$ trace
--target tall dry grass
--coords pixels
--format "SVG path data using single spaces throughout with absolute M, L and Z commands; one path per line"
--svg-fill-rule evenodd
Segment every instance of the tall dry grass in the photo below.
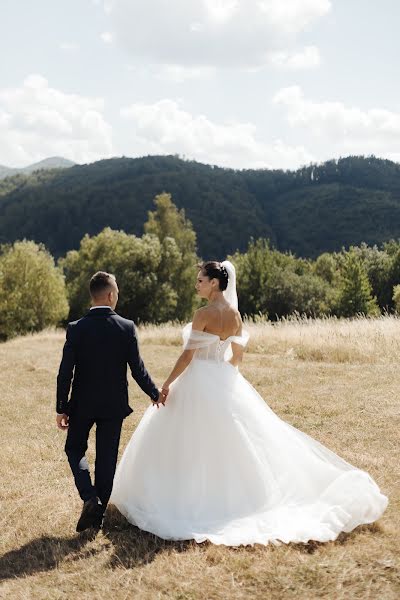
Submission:
M 396 316 L 382 316 L 381 318 L 369 319 L 362 317 L 351 319 L 340 319 L 333 317 L 314 319 L 302 317 L 293 317 L 272 322 L 262 318 L 255 320 L 246 320 L 244 326 L 250 333 L 248 350 L 254 353 L 294 357 L 304 360 L 335 362 L 361 362 L 365 363 L 388 362 L 397 362 L 400 357 L 400 318 Z M 181 325 L 176 322 L 159 325 L 146 325 L 139 327 L 141 342 L 147 344 L 161 344 L 165 346 L 178 346 L 182 344 Z
M 0 499 L 0 597 L 13 599 L 120 599 L 125 598 L 198 600 L 211 599 L 362 599 L 397 600 L 400 596 L 399 556 L 400 552 L 399 434 L 400 416 L 399 360 L 400 356 L 400 320 L 386 317 L 375 320 L 338 321 L 334 319 L 247 323 L 251 339 L 241 370 L 276 412 L 284 419 L 315 437 L 354 464 L 370 472 L 390 500 L 389 508 L 379 523 L 358 529 L 332 543 L 269 547 L 226 548 L 204 544 L 164 542 L 131 526 L 114 510 L 109 510 L 103 532 L 96 537 L 75 534 L 74 527 L 81 508 L 63 452 L 64 434 L 56 430 L 54 420 L 55 379 L 64 337 L 61 332 L 48 332 L 13 340 L 0 346 L 0 436 L 1 442 L 0 465 L 1 478 Z M 141 347 L 145 362 L 155 380 L 161 383 L 179 353 L 181 340 L 179 325 L 140 328 Z M 121 452 L 149 402 L 134 384 L 129 387 L 135 413 L 124 423 Z M 93 460 L 93 438 L 87 455 Z
M 400 318 L 393 316 L 386 316 L 375 319 L 357 318 L 349 320 L 332 318 L 319 319 L 297 318 L 283 319 L 275 323 L 264 321 L 245 323 L 251 334 L 249 349 L 251 351 L 271 354 L 284 352 L 302 360 L 321 361 L 339 363 L 370 363 L 397 362 L 400 357 Z

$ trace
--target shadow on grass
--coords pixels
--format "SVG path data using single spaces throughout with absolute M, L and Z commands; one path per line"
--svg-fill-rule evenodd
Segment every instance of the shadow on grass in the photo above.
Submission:
M 65 560 L 76 560 L 93 556 L 104 550 L 101 546 L 92 545 L 84 550 L 85 546 L 96 538 L 97 532 L 88 529 L 88 531 L 70 538 L 50 536 L 45 536 L 32 540 L 15 550 L 10 551 L 0 557 L 0 582 L 22 576 L 27 576 L 57 568 Z M 206 542 L 199 545 L 194 540 L 182 541 L 166 541 L 152 534 L 145 532 L 130 524 L 115 507 L 110 506 L 107 511 L 102 535 L 109 541 L 112 548 L 112 553 L 107 566 L 112 569 L 120 567 L 128 569 L 151 563 L 159 553 L 169 552 L 182 553 L 194 548 L 206 551 L 213 544 Z M 335 545 L 343 545 L 353 542 L 361 533 L 382 534 L 382 527 L 377 523 L 361 526 L 349 533 L 342 533 L 336 541 L 328 543 Z M 306 544 L 289 544 L 290 547 L 303 553 L 312 554 L 327 544 L 311 541 Z M 277 547 L 271 545 L 265 546 L 257 546 L 245 548 L 250 552 L 255 552 L 259 547 L 267 551 L 274 551 Z M 241 552 L 245 549 L 241 546 L 225 548 L 227 552 Z
M 104 544 L 94 544 L 84 548 L 97 537 L 98 532 L 90 529 L 80 534 L 70 538 L 51 536 L 44 536 L 30 541 L 19 548 L 8 552 L 0 557 L 0 582 L 10 579 L 27 576 L 55 569 L 65 560 L 73 561 L 91 557 L 104 551 Z M 131 568 L 152 562 L 159 553 L 171 549 L 177 552 L 182 552 L 196 545 L 194 541 L 182 542 L 168 542 L 149 533 L 142 531 L 128 523 L 115 507 L 110 506 L 107 511 L 102 535 L 110 542 L 109 547 L 112 553 L 108 565 L 112 569 L 120 566 Z
M 131 568 L 150 563 L 154 560 L 157 555 L 166 551 L 184 552 L 198 545 L 193 540 L 183 541 L 166 541 L 153 534 L 143 531 L 129 523 L 116 507 L 112 506 L 108 507 L 103 529 L 103 534 L 111 543 L 113 547 L 113 553 L 108 566 L 112 568 L 118 567 Z
M 8 579 L 32 575 L 38 572 L 51 570 L 56 568 L 62 560 L 68 557 L 72 559 L 74 554 L 78 554 L 86 544 L 92 541 L 96 536 L 96 532 L 89 530 L 80 535 L 70 538 L 50 536 L 45 536 L 32 540 L 15 550 L 12 550 L 0 557 L 0 582 Z M 93 549 L 88 553 L 92 554 L 96 553 L 97 549 Z
M 319 542 L 311 540 L 307 543 L 303 544 L 296 544 L 290 543 L 289 546 L 295 548 L 303 553 L 312 554 L 322 547 L 326 547 L 327 544 L 337 546 L 343 546 L 356 540 L 358 536 L 364 533 L 368 533 L 377 535 L 385 533 L 378 521 L 370 524 L 360 525 L 348 533 L 344 532 L 340 533 L 336 540 L 329 542 Z
M 103 529 L 103 533 L 113 546 L 113 554 L 108 565 L 112 568 L 118 567 L 131 568 L 152 562 L 158 554 L 171 551 L 180 553 L 195 548 L 206 551 L 213 543 L 206 541 L 198 545 L 194 540 L 180 541 L 167 541 L 154 535 L 141 530 L 129 523 L 116 507 L 111 505 L 107 510 L 107 515 Z M 382 534 L 383 530 L 378 522 L 367 525 L 362 525 L 348 533 L 341 533 L 334 542 L 317 542 L 312 540 L 307 543 L 291 543 L 287 546 L 306 554 L 313 554 L 323 547 L 329 544 L 342 546 L 355 541 L 361 533 Z M 254 551 L 260 548 L 270 552 L 283 545 L 276 546 L 272 545 L 263 546 L 256 543 L 256 546 L 247 546 L 245 550 Z M 227 552 L 243 552 L 244 546 L 237 547 L 224 547 Z

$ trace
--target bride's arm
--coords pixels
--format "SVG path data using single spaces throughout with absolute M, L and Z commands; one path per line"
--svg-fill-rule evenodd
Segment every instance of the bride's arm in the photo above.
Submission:
M 242 361 L 244 350 L 243 346 L 234 342 L 233 341 L 231 345 L 233 357 L 228 361 L 235 367 L 239 365 Z M 238 330 L 235 335 L 240 336 L 242 335 L 242 321 L 240 316 L 239 314 L 240 321 L 240 325 Z
M 191 349 L 189 350 L 184 350 L 179 357 L 176 362 L 170 374 L 163 384 L 162 389 L 163 394 L 166 395 L 168 394 L 171 383 L 180 376 L 190 363 L 194 355 L 195 349 Z M 195 312 L 192 323 L 192 330 L 203 331 L 205 327 L 206 323 L 204 312 L 200 309 Z
M 243 346 L 240 345 L 233 342 L 231 345 L 233 357 L 228 361 L 235 367 L 239 365 L 242 361 L 244 350 Z
M 195 350 L 184 350 L 177 360 L 170 374 L 162 386 L 162 392 L 164 395 L 168 395 L 170 385 L 187 367 L 190 363 L 192 359 Z

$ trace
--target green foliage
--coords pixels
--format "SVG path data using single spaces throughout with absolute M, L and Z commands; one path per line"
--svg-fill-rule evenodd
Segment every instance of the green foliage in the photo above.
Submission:
M 358 251 L 353 248 L 348 252 L 343 254 L 343 258 L 340 273 L 339 293 L 337 305 L 337 311 L 340 316 L 349 317 L 361 314 L 366 316 L 379 314 L 379 309 L 376 300 L 372 295 L 372 288 L 367 276 L 367 272 Z
M 390 289 L 399 284 L 400 284 L 400 243 L 397 244 L 397 249 L 391 256 L 392 261 L 391 262 L 389 278 L 388 285 Z
M 160 194 L 154 200 L 156 210 L 148 213 L 148 220 L 145 226 L 146 233 L 141 237 L 106 228 L 96 236 L 87 235 L 82 239 L 79 250 L 70 251 L 60 262 L 65 274 L 71 309 L 70 314 L 71 319 L 80 317 L 89 307 L 88 283 L 92 274 L 98 270 L 105 270 L 115 274 L 120 290 L 118 310 L 121 314 L 138 322 L 161 322 L 174 319 L 188 319 L 193 309 L 196 254 L 196 236 L 190 221 L 185 218 L 184 210 L 179 211 L 173 203 L 169 194 Z
M 112 273 L 116 276 L 120 291 L 118 313 L 137 322 L 160 322 L 175 318 L 179 292 L 173 287 L 170 275 L 161 278 L 164 263 L 179 257 L 179 250 L 173 238 L 165 238 L 163 245 L 155 235 L 147 234 L 140 238 L 107 228 L 93 238 L 87 235 L 83 238 L 79 250 L 69 252 L 60 262 L 65 274 L 69 299 L 71 308 L 69 318 L 74 319 L 78 318 L 88 310 L 90 303 L 88 288 L 90 278 L 97 270 L 104 270 Z
M 242 313 L 249 316 L 263 315 L 273 320 L 296 313 L 312 317 L 328 314 L 349 317 L 360 314 L 369 315 L 379 314 L 379 308 L 383 311 L 400 310 L 400 243 L 392 241 L 380 249 L 363 244 L 335 254 L 324 253 L 315 260 L 300 259 L 289 253 L 283 253 L 273 248 L 268 240 L 260 239 L 250 242 L 246 253 L 237 252 L 231 257 L 237 268 L 239 307 Z M 168 194 L 162 194 L 155 198 L 156 209 L 150 213 L 142 238 L 108 228 L 95 236 L 84 235 L 79 249 L 68 252 L 59 262 L 65 277 L 70 305 L 69 319 L 79 318 L 88 310 L 90 303 L 88 284 L 93 273 L 98 270 L 106 270 L 116 275 L 120 289 L 119 313 L 138 322 L 161 322 L 189 318 L 196 303 L 193 292 L 196 271 L 195 236 L 190 222 L 186 220 L 184 213 L 176 208 Z M 54 266 L 54 260 L 44 247 L 25 241 L 2 247 L 0 258 L 0 338 L 5 339 L 13 335 L 39 330 L 48 325 L 56 324 L 66 317 L 67 307 L 64 279 L 60 270 Z M 374 294 L 374 289 L 378 290 L 379 306 Z M 389 296 L 391 304 L 382 305 Z
M 11 246 L 3 246 L 0 255 L 0 338 L 4 340 L 16 335 L 39 331 L 46 327 L 59 324 L 68 314 L 68 307 L 64 279 L 60 270 L 55 266 L 53 257 L 46 251 L 44 247 L 31 241 L 16 242 Z
M 314 273 L 310 262 L 300 259 L 296 259 L 293 255 L 285 254 L 271 248 L 268 241 L 260 239 L 250 243 L 246 253 L 236 253 L 232 258 L 237 268 L 238 290 L 241 311 L 249 316 L 260 314 L 267 315 L 274 319 L 296 312 L 311 316 L 316 316 L 329 312 L 331 301 L 331 292 L 329 284 L 321 277 Z
M 20 175 L 0 180 L 0 241 L 7 242 L 21 236 L 44 241 L 57 257 L 69 250 L 60 262 L 66 278 L 71 318 L 79 318 L 89 306 L 88 281 L 96 270 L 109 270 L 117 276 L 121 291 L 118 311 L 138 321 L 157 322 L 173 319 L 187 320 L 196 304 L 194 286 L 198 239 L 201 256 L 221 260 L 231 252 L 237 266 L 240 308 L 247 315 L 263 314 L 275 319 L 295 312 L 311 316 L 330 314 L 345 316 L 393 311 L 396 305 L 396 286 L 400 285 L 400 226 L 400 165 L 371 157 L 350 157 L 289 172 L 279 170 L 237 171 L 203 165 L 173 157 L 146 157 L 141 159 L 113 159 L 63 170 L 39 171 L 30 176 Z M 298 258 L 287 249 L 306 257 Z
M 337 278 L 338 272 L 338 264 L 335 255 L 327 253 L 322 253 L 316 260 L 314 266 L 314 270 L 315 274 L 321 278 L 329 284 L 334 285 Z
M 11 242 L 22 237 L 43 242 L 57 258 L 69 250 L 78 248 L 84 234 L 96 235 L 106 227 L 141 236 L 155 197 L 165 190 L 171 194 L 178 209 L 184 209 L 196 232 L 200 256 L 221 259 L 237 251 L 244 252 L 251 237 L 268 238 L 279 251 L 290 251 L 299 256 L 315 258 L 323 252 L 338 252 L 341 248 L 366 243 L 371 247 L 400 237 L 400 164 L 371 157 L 351 157 L 302 168 L 292 172 L 279 170 L 248 170 L 238 171 L 205 165 L 171 156 L 150 156 L 137 159 L 119 158 L 52 171 L 40 171 L 30 176 L 18 175 L 0 181 L 0 242 Z M 392 303 L 388 290 L 380 297 L 374 288 L 379 304 Z
M 340 253 L 323 253 L 315 261 L 300 259 L 272 248 L 268 241 L 261 239 L 250 243 L 246 253 L 235 253 L 233 259 L 238 269 L 238 286 L 240 306 L 243 313 L 252 316 L 259 314 L 268 315 L 272 319 L 297 313 L 313 316 L 328 314 L 346 317 L 354 316 L 358 314 L 371 315 L 393 311 L 395 306 L 394 287 L 400 284 L 400 243 L 392 241 L 381 248 L 368 246 L 362 243 L 360 247 L 351 247 L 349 251 L 344 250 Z
M 351 248 L 360 259 L 366 272 L 371 288 L 371 293 L 375 298 L 381 310 L 390 310 L 393 308 L 392 293 L 393 286 L 391 282 L 391 276 L 393 264 L 393 258 L 389 256 L 387 252 L 380 250 L 376 245 L 370 248 L 367 244 L 363 243 L 358 247 Z
M 400 314 L 400 283 L 393 288 L 393 300 L 396 313 Z
M 194 282 L 195 272 L 194 268 L 198 261 L 196 253 L 196 236 L 191 223 L 186 217 L 184 209 L 178 210 L 172 201 L 170 194 L 165 193 L 157 196 L 154 201 L 157 210 L 148 212 L 148 220 L 143 227 L 147 234 L 153 234 L 159 239 L 162 249 L 162 258 L 158 270 L 159 281 L 168 282 L 178 294 L 179 300 L 175 310 L 175 318 L 182 320 L 188 319 L 193 311 L 195 293 Z

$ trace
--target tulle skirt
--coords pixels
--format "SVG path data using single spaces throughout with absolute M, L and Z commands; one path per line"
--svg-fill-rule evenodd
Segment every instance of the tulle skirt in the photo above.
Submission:
M 348 532 L 359 525 L 373 522 L 381 516 L 387 505 L 387 499 L 369 475 L 346 462 L 312 438 L 283 421 L 273 412 L 246 379 L 229 363 L 194 359 L 186 370 L 171 387 L 166 407 L 148 408 L 126 448 L 116 472 L 111 500 L 131 523 L 164 539 L 205 541 L 232 546 L 240 545 L 334 540 L 341 531 Z

